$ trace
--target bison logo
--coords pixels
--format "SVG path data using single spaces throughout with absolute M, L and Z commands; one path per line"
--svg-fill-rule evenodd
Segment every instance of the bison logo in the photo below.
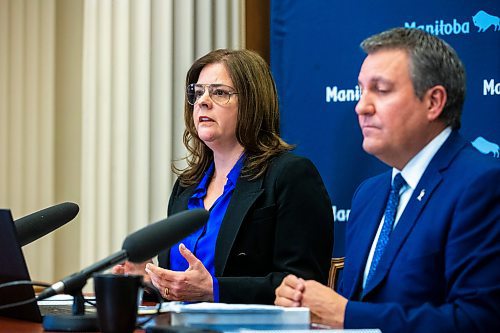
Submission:
M 496 16 L 491 15 L 482 10 L 480 10 L 473 17 L 472 16 L 474 25 L 478 27 L 479 28 L 478 32 L 483 32 L 487 30 L 490 26 L 494 26 L 494 31 L 500 30 L 500 18 Z
M 500 157 L 500 147 L 499 145 L 492 142 L 490 142 L 482 137 L 477 137 L 472 143 L 473 146 L 482 153 L 485 154 L 493 153 L 493 156 L 497 158 Z

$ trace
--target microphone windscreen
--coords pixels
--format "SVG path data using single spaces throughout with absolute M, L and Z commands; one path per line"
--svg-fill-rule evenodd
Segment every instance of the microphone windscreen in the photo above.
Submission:
M 166 219 L 160 221 L 149 225 L 127 236 L 121 248 L 127 252 L 129 261 L 138 263 L 143 262 L 156 256 L 159 252 L 172 246 L 203 226 L 208 220 L 209 212 L 203 209 L 193 209 L 184 211 L 170 216 Z
M 19 242 L 21 246 L 28 244 L 44 236 L 72 220 L 79 213 L 79 208 L 77 204 L 69 202 L 65 202 L 44 209 L 21 218 L 15 221 L 15 225 Z

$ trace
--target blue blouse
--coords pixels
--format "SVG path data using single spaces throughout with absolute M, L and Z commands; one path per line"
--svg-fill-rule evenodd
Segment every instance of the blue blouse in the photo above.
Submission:
M 189 266 L 188 262 L 180 253 L 178 247 L 181 242 L 201 261 L 212 276 L 213 280 L 213 290 L 214 302 L 219 302 L 219 286 L 218 281 L 215 277 L 215 272 L 214 259 L 216 242 L 220 227 L 233 193 L 242 168 L 245 154 L 243 154 L 236 163 L 228 174 L 226 183 L 222 194 L 213 204 L 209 211 L 210 213 L 208 221 L 204 226 L 175 245 L 171 247 L 170 256 L 170 269 L 176 271 L 185 271 Z M 212 163 L 191 197 L 188 201 L 188 209 L 205 208 L 203 200 L 206 196 L 208 186 L 214 172 L 214 163 Z

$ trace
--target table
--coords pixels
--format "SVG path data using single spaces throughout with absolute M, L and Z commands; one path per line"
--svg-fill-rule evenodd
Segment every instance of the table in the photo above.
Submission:
M 37 323 L 18 320 L 4 317 L 0 317 L 0 333 L 47 333 L 50 331 L 44 331 L 43 327 L 41 323 Z M 135 330 L 134 333 L 144 333 L 144 330 Z
M 37 323 L 19 320 L 9 318 L 5 317 L 0 317 L 0 333 L 48 333 L 51 331 L 44 331 L 43 327 L 41 323 Z M 162 314 L 153 320 L 157 325 L 168 325 L 170 322 L 170 318 L 169 314 Z M 141 329 L 138 329 L 133 332 L 136 333 L 144 333 L 145 331 Z

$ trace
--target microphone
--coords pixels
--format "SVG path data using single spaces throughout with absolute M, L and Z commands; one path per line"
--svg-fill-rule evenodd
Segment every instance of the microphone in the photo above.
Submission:
M 78 272 L 68 276 L 57 282 L 45 289 L 37 296 L 37 300 L 42 300 L 57 294 L 63 293 L 70 294 L 80 291 L 86 283 L 87 279 L 94 273 L 98 272 L 127 260 L 137 263 L 143 262 L 155 256 L 161 251 L 175 244 L 203 226 L 207 222 L 209 215 L 208 211 L 201 209 L 195 209 L 193 210 L 188 210 L 172 215 L 165 219 L 147 226 L 127 236 L 123 243 L 121 250 L 105 258 Z
M 54 206 L 46 208 L 21 218 L 15 221 L 15 225 L 17 233 L 17 237 L 21 247 L 26 245 L 42 237 L 69 222 L 78 214 L 79 208 L 77 204 L 69 202 L 65 202 Z

